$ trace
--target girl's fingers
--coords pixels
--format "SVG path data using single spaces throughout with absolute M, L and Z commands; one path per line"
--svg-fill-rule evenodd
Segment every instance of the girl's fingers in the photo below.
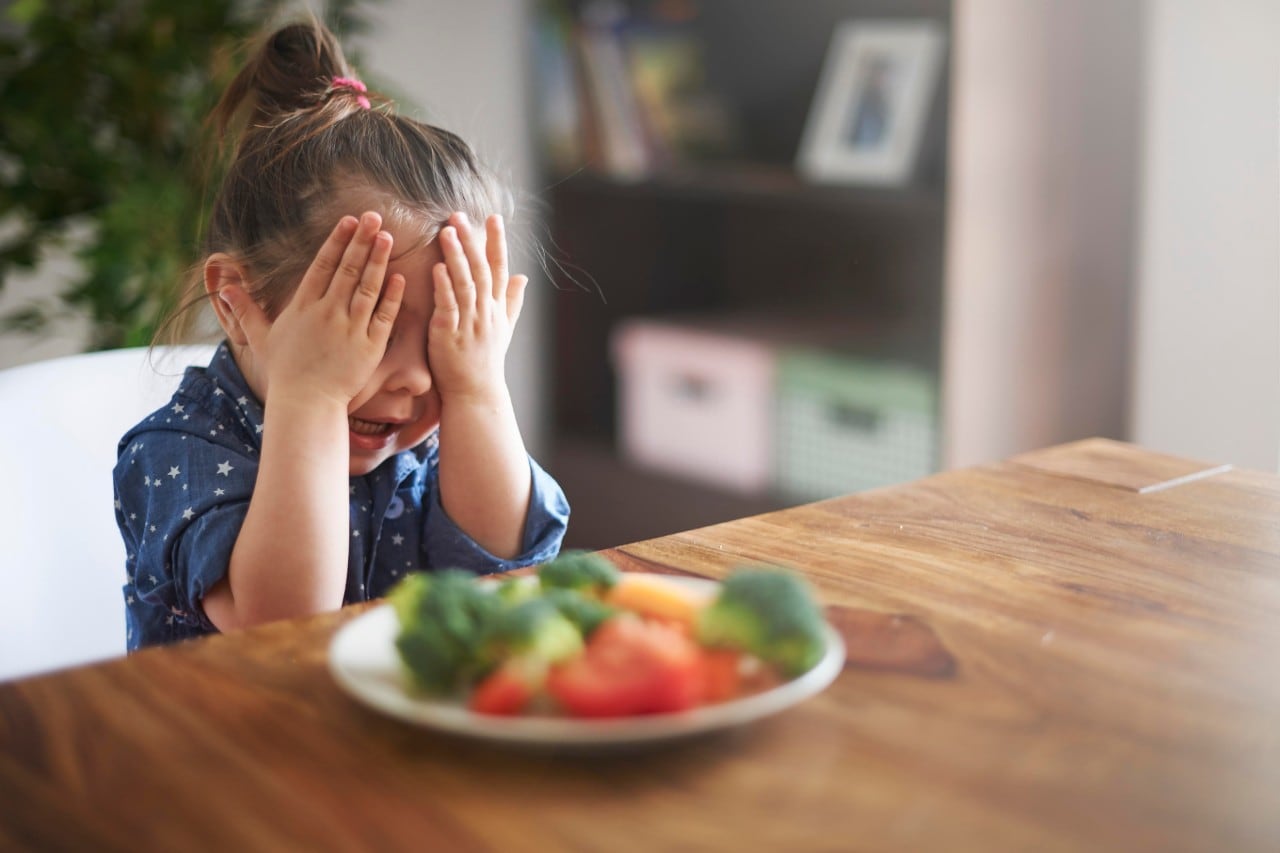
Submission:
M 433 315 L 430 322 L 432 327 L 448 332 L 455 331 L 459 327 L 460 309 L 450 272 L 446 263 L 436 263 L 432 271 L 434 286 L 435 305 Z
M 384 343 L 389 337 L 402 303 L 406 284 L 404 276 L 398 273 L 390 276 L 382 290 L 369 324 L 370 335 L 380 343 Z
M 474 285 L 478 293 L 492 294 L 492 277 L 485 251 L 486 233 L 484 229 L 476 230 L 464 213 L 458 212 L 453 219 L 459 224 L 458 233 Z
M 492 278 L 492 292 L 494 299 L 500 302 L 505 301 L 508 284 L 508 253 L 503 218 L 495 213 L 486 220 L 487 239 L 485 248 L 488 259 L 488 264 Z
M 324 295 L 333 279 L 342 261 L 344 253 L 359 227 L 359 220 L 352 216 L 344 216 L 339 221 L 324 243 L 304 275 L 295 294 L 295 298 L 318 299 Z
M 511 278 L 506 290 L 505 298 L 507 315 L 510 326 L 514 329 L 522 309 L 527 286 L 529 279 L 524 275 L 516 275 Z
M 369 211 L 361 216 L 354 234 L 344 249 L 323 295 L 332 295 L 344 305 L 349 305 L 354 292 L 360 281 L 381 225 L 381 216 L 375 212 Z
M 453 226 L 448 226 L 441 231 L 442 252 L 447 270 L 447 277 L 452 283 L 452 298 L 458 311 L 471 311 L 476 303 L 478 283 L 474 280 L 469 262 L 466 256 L 459 228 Z
M 391 235 L 384 231 L 376 233 L 370 253 L 361 273 L 356 287 L 351 297 L 350 312 L 355 319 L 366 321 L 372 316 L 384 287 L 384 280 L 393 242 Z

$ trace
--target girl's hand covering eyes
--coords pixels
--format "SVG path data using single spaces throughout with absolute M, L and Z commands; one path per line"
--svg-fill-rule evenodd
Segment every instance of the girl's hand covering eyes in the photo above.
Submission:
M 405 285 L 403 275 L 386 276 L 393 241 L 390 234 L 380 230 L 382 221 L 378 213 L 365 212 L 359 220 L 349 215 L 340 220 L 315 257 L 291 299 L 273 322 L 268 319 L 262 309 L 239 287 L 227 286 L 220 293 L 234 313 L 258 361 L 266 365 L 266 383 L 272 396 L 283 394 L 331 399 L 345 407 L 360 393 L 384 355 L 392 326 L 401 306 Z
M 435 309 L 430 322 L 428 338 L 428 360 L 443 403 L 451 399 L 465 399 L 482 403 L 507 399 L 504 360 L 523 302 L 528 276 L 509 274 L 507 241 L 501 216 L 489 215 L 481 232 L 460 212 L 450 218 L 438 238 L 444 260 L 433 268 Z

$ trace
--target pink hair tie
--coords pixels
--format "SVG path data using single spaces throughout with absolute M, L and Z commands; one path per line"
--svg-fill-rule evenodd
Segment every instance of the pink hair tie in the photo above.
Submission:
M 358 93 L 357 100 L 361 107 L 367 110 L 371 108 L 371 103 L 369 99 L 365 94 L 367 89 L 364 83 L 357 79 L 339 76 L 332 78 L 332 88 L 348 88 Z

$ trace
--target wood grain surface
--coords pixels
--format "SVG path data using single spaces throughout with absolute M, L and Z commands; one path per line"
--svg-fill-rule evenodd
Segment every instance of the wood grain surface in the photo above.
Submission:
M 140 653 L 121 660 L 0 684 L 0 849 L 470 850 L 1280 850 L 1280 476 L 1181 461 L 1126 445 L 1095 440 L 882 489 L 627 545 L 605 552 L 626 569 L 721 577 L 738 565 L 764 563 L 803 572 L 856 653 L 829 690 L 781 714 L 732 731 L 651 749 L 589 754 L 503 747 L 433 733 L 369 711 L 337 688 L 326 668 L 327 641 L 360 608 Z

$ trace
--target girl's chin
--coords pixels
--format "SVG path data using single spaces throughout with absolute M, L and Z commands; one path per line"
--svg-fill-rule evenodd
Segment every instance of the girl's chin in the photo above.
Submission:
M 355 439 L 368 439 L 368 436 L 358 436 L 352 432 L 349 457 L 349 476 L 362 476 L 370 473 L 395 453 L 391 435 L 384 441 L 376 443 L 376 446 L 367 446 L 371 443 L 367 441 L 359 441 Z
M 353 455 L 350 460 L 349 469 L 349 477 L 360 477 L 372 473 L 391 454 L 385 454 L 374 457 L 366 454 L 362 454 L 358 456 Z

